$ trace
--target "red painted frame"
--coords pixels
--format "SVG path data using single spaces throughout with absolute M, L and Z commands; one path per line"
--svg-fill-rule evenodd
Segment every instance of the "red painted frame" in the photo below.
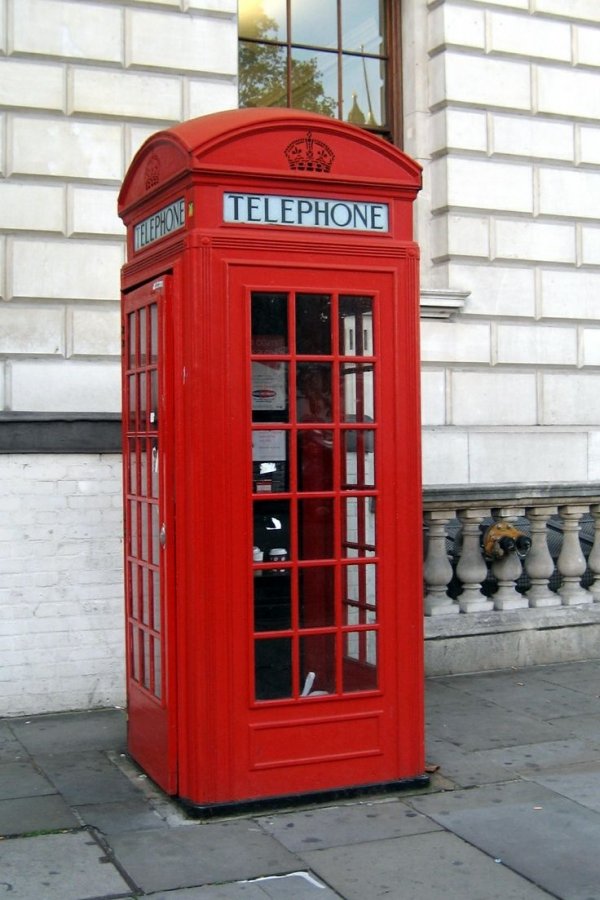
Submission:
M 161 386 L 161 453 L 161 484 L 166 540 L 161 550 L 165 605 L 164 664 L 166 686 L 158 714 L 128 662 L 130 752 L 164 788 L 197 807 L 210 808 L 252 800 L 397 782 L 421 777 L 424 771 L 418 318 L 418 250 L 412 239 L 412 203 L 420 186 L 420 167 L 384 141 L 349 125 L 306 113 L 280 110 L 241 110 L 200 118 L 149 138 L 132 163 L 120 195 L 119 208 L 128 230 L 128 261 L 122 273 L 124 315 L 160 281 L 168 287 L 162 299 L 159 381 Z M 295 697 L 257 701 L 254 694 L 253 564 L 249 301 L 252 291 L 360 294 L 375 297 L 376 419 L 377 480 L 374 489 L 349 493 L 377 497 L 378 622 L 376 626 L 380 680 L 376 689 L 298 698 L 301 674 L 295 673 Z M 385 233 L 223 222 L 223 189 L 256 194 L 331 198 L 388 204 L 390 227 Z M 186 223 L 136 251 L 133 238 L 136 224 L 183 199 Z M 308 133 L 331 150 L 331 171 L 291 170 L 284 150 Z M 338 590 L 337 641 L 356 626 L 344 628 Z M 337 555 L 331 562 L 338 584 L 346 562 Z M 331 501 L 340 505 L 345 494 L 338 480 Z M 334 421 L 332 427 L 339 439 L 349 423 Z M 124 425 L 125 464 L 129 466 L 129 433 Z M 292 556 L 286 569 L 311 568 Z M 299 639 L 297 618 L 289 636 Z M 131 620 L 131 588 L 128 581 L 128 615 Z M 292 421 L 287 430 L 304 428 Z

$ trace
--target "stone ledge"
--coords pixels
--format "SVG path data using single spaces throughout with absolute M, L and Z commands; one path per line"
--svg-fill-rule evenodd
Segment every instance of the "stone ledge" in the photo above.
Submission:
M 510 632 L 557 629 L 600 624 L 600 602 L 589 606 L 528 609 L 505 611 L 496 611 L 429 617 L 425 618 L 425 640 L 430 641 L 441 640 L 479 635 L 500 634 Z

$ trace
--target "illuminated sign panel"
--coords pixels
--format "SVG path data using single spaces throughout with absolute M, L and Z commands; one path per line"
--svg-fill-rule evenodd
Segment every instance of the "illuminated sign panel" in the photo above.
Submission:
M 223 219 L 228 223 L 306 227 L 384 233 L 389 231 L 388 203 L 381 203 L 317 197 L 254 194 L 233 192 L 225 192 L 223 196 Z
M 134 229 L 134 251 L 138 251 L 160 239 L 184 227 L 185 223 L 185 205 L 184 198 L 180 198 L 167 206 L 159 210 L 136 225 Z

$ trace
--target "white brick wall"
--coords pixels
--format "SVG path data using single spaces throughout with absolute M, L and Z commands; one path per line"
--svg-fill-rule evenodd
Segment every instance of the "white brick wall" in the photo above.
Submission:
M 31 455 L 0 456 L 0 499 L 4 514 L 0 529 L 0 703 L 3 716 L 124 704 L 124 680 L 120 456 L 55 456 Z

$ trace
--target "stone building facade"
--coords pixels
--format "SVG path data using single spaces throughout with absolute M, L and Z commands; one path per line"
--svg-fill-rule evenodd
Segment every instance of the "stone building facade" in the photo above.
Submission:
M 124 258 L 124 231 L 115 211 L 119 185 L 136 150 L 151 133 L 183 120 L 237 105 L 238 29 L 236 0 L 0 0 L 0 509 L 0 710 L 8 715 L 123 703 L 122 557 L 119 434 L 120 386 L 119 270 Z M 577 486 L 600 480 L 600 4 L 592 0 L 401 0 L 404 149 L 424 166 L 424 189 L 417 203 L 416 228 L 422 254 L 423 469 L 425 486 L 523 485 L 523 489 L 560 482 Z

